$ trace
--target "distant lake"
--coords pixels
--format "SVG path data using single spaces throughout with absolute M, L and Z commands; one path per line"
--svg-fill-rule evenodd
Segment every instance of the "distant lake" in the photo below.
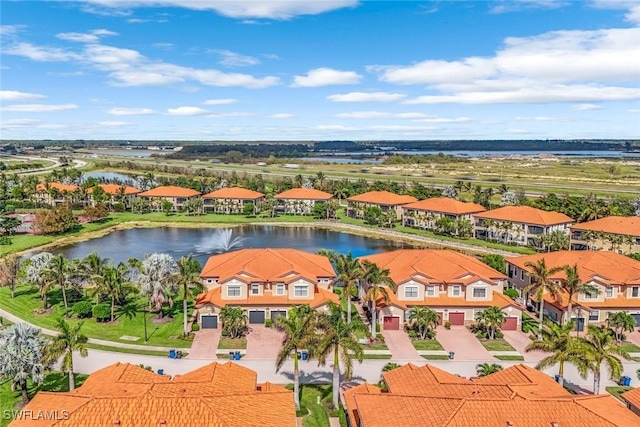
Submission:
M 106 172 L 98 171 L 94 172 L 83 173 L 82 177 L 85 179 L 90 178 L 95 178 L 100 179 L 102 178 L 108 180 L 118 180 L 125 181 L 129 180 L 133 181 L 132 176 L 121 173 L 115 172 Z
M 599 157 L 640 158 L 640 152 L 631 153 L 627 152 L 603 150 L 581 151 L 530 151 L 526 150 L 516 151 L 497 151 L 475 150 L 394 150 L 392 151 L 379 151 L 349 152 L 331 153 L 331 155 L 320 157 L 313 157 L 316 159 L 331 159 L 335 157 L 337 159 L 343 159 L 348 156 L 356 156 L 360 157 L 369 156 L 382 156 L 398 154 L 401 155 L 435 155 L 440 153 L 453 156 L 462 157 L 485 157 L 490 156 L 494 157 L 503 156 L 546 156 L 551 155 L 555 156 L 580 157 Z M 365 158 L 358 162 L 368 162 Z

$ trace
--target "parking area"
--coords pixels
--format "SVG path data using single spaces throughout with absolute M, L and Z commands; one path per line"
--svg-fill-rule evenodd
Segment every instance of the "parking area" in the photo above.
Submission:
M 422 359 L 414 347 L 406 332 L 399 330 L 382 330 L 381 332 L 385 339 L 385 343 L 388 347 L 392 355 L 392 359 L 397 360 L 409 360 Z
M 532 342 L 528 334 L 521 331 L 513 330 L 503 330 L 504 338 L 512 347 L 522 355 L 527 362 L 537 362 L 549 355 L 549 354 L 539 351 L 526 352 L 526 347 Z
M 455 353 L 455 360 L 463 361 L 468 360 L 497 360 L 491 355 L 474 335 L 464 326 L 453 326 L 448 330 L 438 325 L 436 337 L 446 351 Z
M 276 359 L 282 343 L 283 334 L 273 328 L 268 328 L 260 324 L 252 324 L 250 327 L 250 331 L 247 337 L 247 352 L 245 358 L 248 359 Z
M 202 329 L 196 333 L 191 348 L 188 352 L 189 353 L 187 357 L 190 359 L 217 359 L 216 353 L 221 334 L 221 329 Z

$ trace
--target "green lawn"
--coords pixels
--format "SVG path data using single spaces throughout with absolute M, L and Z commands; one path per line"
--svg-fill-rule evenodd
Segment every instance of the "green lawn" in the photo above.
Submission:
M 424 340 L 416 339 L 411 341 L 413 345 L 416 350 L 444 350 L 444 349 L 440 343 L 435 339 L 431 340 Z
M 146 298 L 141 298 L 131 304 L 132 310 L 118 310 L 118 319 L 113 323 L 100 323 L 91 318 L 85 319 L 83 330 L 84 334 L 91 338 L 130 344 L 184 348 L 190 347 L 191 342 L 180 339 L 183 327 L 182 300 L 176 300 L 173 307 L 169 310 L 166 306 L 163 312 L 172 316 L 174 320 L 170 322 L 157 325 L 151 322 L 155 314 L 146 313 L 147 334 L 148 342 L 144 343 L 144 312 L 140 309 L 146 305 Z M 40 327 L 51 329 L 55 329 L 56 318 L 63 314 L 61 291 L 56 289 L 49 293 L 49 300 L 54 309 L 51 314 L 43 315 L 36 315 L 33 311 L 42 307 L 37 288 L 30 286 L 19 286 L 16 291 L 16 297 L 12 299 L 8 288 L 4 287 L 0 288 L 0 307 L 17 316 Z M 133 341 L 121 339 L 122 336 L 130 336 L 139 337 L 138 341 Z M 77 322 L 72 319 L 71 323 Z
M 243 337 L 244 338 L 237 338 L 233 339 L 229 338 L 221 338 L 218 345 L 218 349 L 246 349 L 247 345 L 247 339 Z
M 371 344 L 360 344 L 360 345 L 363 350 L 388 350 L 388 346 L 383 341 L 373 340 L 375 341 Z
M 142 355 L 157 356 L 168 357 L 168 353 L 163 351 L 146 350 L 142 350 L 122 348 L 113 347 L 96 344 L 89 343 L 85 345 L 90 349 L 120 353 L 135 354 Z M 186 357 L 187 353 L 183 351 L 183 357 Z
M 300 384 L 301 400 L 301 408 L 298 414 L 303 417 L 303 427 L 325 427 L 329 425 L 329 417 L 334 415 L 339 416 L 341 427 L 346 427 L 346 417 L 342 408 L 338 411 L 332 411 L 332 385 Z M 293 391 L 293 384 L 289 384 L 287 388 Z
M 392 356 L 391 354 L 385 355 L 387 354 L 365 354 L 363 357 L 364 360 L 371 360 L 375 359 L 380 360 L 387 360 L 392 358 Z
M 633 343 L 629 342 L 623 342 L 622 345 L 621 345 L 624 350 L 629 353 L 640 353 L 640 347 Z
M 624 402 L 620 396 L 621 394 L 625 392 L 633 389 L 633 387 L 615 386 L 611 386 L 613 387 L 606 387 L 606 391 L 618 399 Z
M 498 355 L 493 357 L 503 361 L 524 361 L 524 357 L 522 356 L 500 355 Z
M 479 339 L 483 346 L 489 351 L 516 351 L 508 342 L 503 339 L 487 340 L 489 339 Z
M 4 427 L 8 425 L 10 420 L 5 417 L 6 411 L 16 410 L 16 404 L 21 403 L 21 390 L 11 391 L 11 381 L 0 382 L 0 427 Z M 29 382 L 28 389 L 29 398 L 33 398 L 37 391 L 68 391 L 68 385 L 69 381 L 67 376 L 59 372 L 51 372 L 47 374 L 42 385 L 38 386 Z M 82 374 L 74 374 L 74 380 L 76 387 L 80 386 L 86 380 L 87 376 Z
M 429 360 L 449 360 L 449 359 L 448 355 L 422 355 L 423 358 Z

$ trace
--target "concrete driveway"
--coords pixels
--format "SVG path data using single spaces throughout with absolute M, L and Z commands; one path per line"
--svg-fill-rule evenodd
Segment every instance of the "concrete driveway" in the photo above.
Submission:
M 628 341 L 636 345 L 640 346 L 640 331 L 638 328 L 634 328 L 634 331 L 630 333 L 626 332 L 627 341 Z
M 455 352 L 455 360 L 463 361 L 467 360 L 472 361 L 492 361 L 497 359 L 490 354 L 473 334 L 464 326 L 453 326 L 448 330 L 438 325 L 436 338 L 442 345 L 446 351 L 451 351 Z
M 221 328 L 216 329 L 204 329 L 196 332 L 191 348 L 187 357 L 190 359 L 217 359 L 216 353 L 221 334 Z
M 406 332 L 399 330 L 382 330 L 381 332 L 385 339 L 385 342 L 391 352 L 393 360 L 421 360 L 421 357 L 413 346 Z
M 549 355 L 550 354 L 539 351 L 526 352 L 526 347 L 533 341 L 529 338 L 529 334 L 519 331 L 509 330 L 511 331 L 501 331 L 504 335 L 504 339 L 510 344 L 524 357 L 525 361 L 530 362 L 537 362 Z
M 268 328 L 263 325 L 252 324 L 254 325 L 250 325 L 250 331 L 247 337 L 247 351 L 245 359 L 270 359 L 275 360 L 280 350 L 283 336 L 283 334 L 273 328 Z

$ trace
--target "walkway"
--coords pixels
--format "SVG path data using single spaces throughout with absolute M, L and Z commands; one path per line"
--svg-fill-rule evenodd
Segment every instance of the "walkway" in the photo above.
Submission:
M 216 329 L 204 329 L 196 332 L 191 348 L 188 352 L 188 359 L 203 359 L 216 360 L 217 358 L 216 354 L 221 334 L 221 328 Z
M 393 361 L 416 360 L 423 360 L 414 347 L 406 333 L 401 330 L 382 330 L 381 332 L 385 339 L 385 342 L 391 352 Z
M 526 352 L 526 348 L 532 341 L 526 333 L 519 331 L 501 331 L 504 335 L 504 340 L 508 342 L 518 352 L 523 356 L 525 361 L 530 362 L 537 362 L 550 355 L 539 351 Z
M 247 336 L 247 351 L 245 359 L 269 359 L 273 361 L 276 359 L 282 343 L 283 334 L 273 328 L 268 328 L 260 324 L 250 325 L 250 332 Z
M 455 353 L 455 360 L 468 361 L 497 361 L 472 333 L 464 326 L 453 326 L 448 330 L 438 325 L 436 337 L 446 351 Z

